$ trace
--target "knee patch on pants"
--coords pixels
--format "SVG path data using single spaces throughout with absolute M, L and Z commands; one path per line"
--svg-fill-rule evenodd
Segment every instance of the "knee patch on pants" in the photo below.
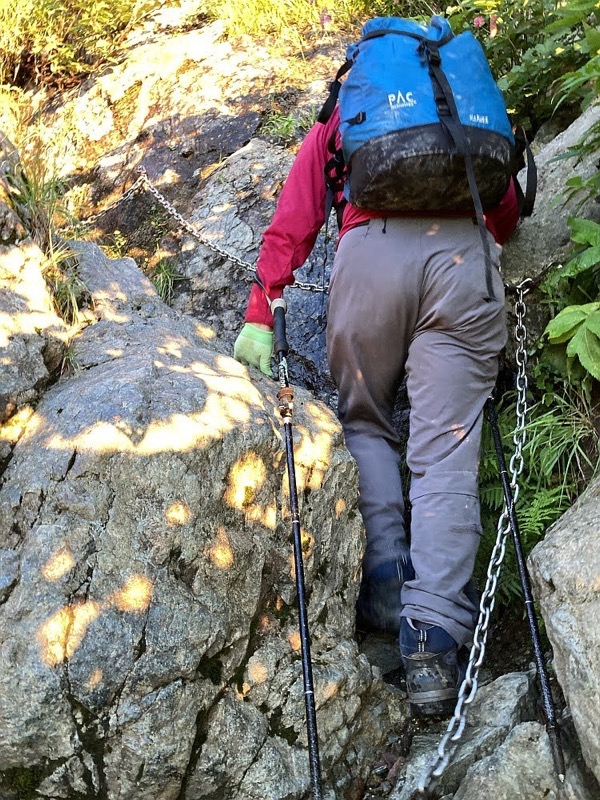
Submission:
M 465 495 L 478 499 L 478 479 L 476 473 L 469 471 L 437 471 L 431 470 L 421 477 L 412 477 L 410 492 L 410 499 L 413 503 L 423 496 L 432 494 Z

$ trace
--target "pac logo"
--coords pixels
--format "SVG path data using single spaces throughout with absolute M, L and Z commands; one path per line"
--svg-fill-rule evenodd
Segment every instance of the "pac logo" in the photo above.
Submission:
M 404 108 L 409 108 L 415 106 L 417 102 L 414 98 L 412 91 L 404 92 L 400 91 L 388 94 L 388 100 L 390 108 L 393 110 Z

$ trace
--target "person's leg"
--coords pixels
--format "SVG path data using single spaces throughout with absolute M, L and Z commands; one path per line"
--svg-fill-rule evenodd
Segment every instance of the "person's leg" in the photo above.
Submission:
M 380 219 L 348 232 L 343 238 L 337 252 L 330 287 L 328 312 L 327 345 L 331 373 L 339 392 L 338 414 L 344 431 L 346 444 L 359 466 L 359 507 L 365 524 L 366 548 L 363 565 L 363 576 L 366 582 L 361 591 L 359 606 L 367 604 L 366 616 L 373 610 L 382 627 L 394 630 L 399 628 L 400 586 L 406 574 L 408 549 L 404 527 L 404 507 L 400 474 L 400 441 L 392 422 L 393 409 L 418 311 L 420 279 L 415 265 L 416 255 L 413 244 L 418 241 L 419 222 L 407 221 L 401 234 L 399 227 Z
M 437 221 L 423 241 L 426 264 L 419 319 L 406 363 L 407 383 L 410 405 L 410 431 L 407 460 L 412 476 L 410 495 L 412 507 L 411 552 L 415 576 L 404 584 L 401 641 L 411 702 L 438 710 L 434 702 L 437 688 L 439 701 L 456 696 L 458 672 L 455 652 L 471 639 L 475 609 L 464 588 L 471 577 L 481 532 L 477 479 L 483 408 L 496 380 L 498 355 L 506 340 L 502 282 L 495 272 L 496 301 L 485 301 L 484 272 L 478 230 L 463 220 Z M 431 654 L 444 653 L 443 657 L 426 659 Z

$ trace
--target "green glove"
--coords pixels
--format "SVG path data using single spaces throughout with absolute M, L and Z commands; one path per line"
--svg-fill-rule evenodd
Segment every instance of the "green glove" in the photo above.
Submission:
M 237 338 L 234 345 L 234 358 L 245 365 L 260 369 L 265 375 L 272 376 L 271 363 L 271 357 L 273 349 L 273 332 L 268 330 L 262 329 L 251 323 L 246 323 Z

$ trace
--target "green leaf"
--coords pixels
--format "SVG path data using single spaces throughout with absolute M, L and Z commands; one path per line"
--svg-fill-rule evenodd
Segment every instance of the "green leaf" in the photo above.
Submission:
M 569 261 L 560 271 L 561 278 L 574 276 L 586 271 L 600 264 L 600 245 L 588 248 Z
M 584 25 L 585 33 L 585 37 L 589 47 L 590 52 L 595 54 L 600 51 L 600 30 L 590 26 Z
M 568 225 L 571 230 L 571 239 L 580 244 L 589 244 L 595 246 L 600 246 L 600 224 L 592 220 L 575 217 L 568 220 Z
M 595 379 L 600 381 L 600 340 L 597 335 L 587 328 L 586 325 L 581 325 L 569 343 L 567 350 L 567 356 L 572 357 L 577 356 L 584 367 Z
M 600 312 L 596 311 L 589 315 L 585 323 L 586 327 L 596 335 L 600 337 Z
M 563 310 L 553 319 L 547 325 L 544 333 L 547 334 L 551 342 L 555 344 L 567 341 L 573 337 L 581 324 L 588 316 L 600 308 L 600 303 L 599 302 L 576 306 L 570 306 Z

